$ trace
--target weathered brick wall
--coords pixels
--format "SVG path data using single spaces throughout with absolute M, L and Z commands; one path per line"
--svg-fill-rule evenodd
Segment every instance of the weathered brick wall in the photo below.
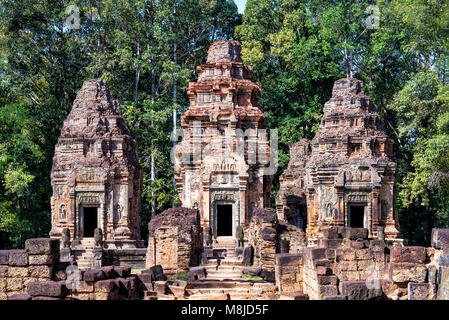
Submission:
M 0 250 L 0 300 L 6 300 L 10 297 L 17 294 L 25 294 L 27 290 L 27 286 L 30 282 L 47 281 L 54 278 L 58 274 L 61 268 L 59 265 L 59 240 L 55 239 L 41 238 L 36 239 L 28 239 L 25 244 L 25 249 L 15 250 Z
M 279 254 L 276 254 L 275 261 L 276 287 L 277 286 L 279 292 L 298 291 L 303 291 L 303 258 L 302 253 L 283 253 Z
M 289 243 L 289 253 L 296 253 L 301 250 L 306 246 L 306 239 L 305 232 L 299 228 L 284 221 L 279 221 L 278 228 L 279 240 L 287 240 Z
M 318 246 L 306 248 L 303 252 L 302 281 L 298 280 L 300 273 L 296 274 L 297 287 L 287 285 L 284 290 L 297 289 L 302 285 L 302 291 L 312 299 L 329 299 L 354 300 L 381 299 L 420 300 L 449 299 L 449 229 L 434 229 L 432 233 L 432 247 L 403 246 L 399 243 L 389 244 L 380 239 L 368 239 L 368 230 L 359 228 L 351 228 L 333 227 L 323 231 L 323 237 L 319 239 Z M 277 261 L 276 266 L 276 278 L 281 285 L 283 276 L 291 270 L 287 265 Z M 288 283 L 291 278 L 283 282 Z
M 174 274 L 179 272 L 188 270 L 189 266 L 195 266 L 199 264 L 199 260 L 201 245 L 201 229 L 199 219 L 198 211 L 186 208 L 171 208 L 159 214 L 150 221 L 149 226 L 149 236 L 146 260 L 146 268 L 148 269 L 155 265 L 161 265 L 166 274 Z
M 82 270 L 78 270 L 77 275 L 71 274 L 69 279 L 59 280 L 50 280 L 38 282 L 30 281 L 27 286 L 25 293 L 13 295 L 8 298 L 11 300 L 128 300 L 137 299 L 138 295 L 138 277 L 130 275 L 131 268 L 122 266 L 109 266 L 96 269 Z
M 254 210 L 248 229 L 248 244 L 254 248 L 254 265 L 260 266 L 263 270 L 270 271 L 274 271 L 275 267 L 274 258 L 276 253 L 278 238 L 277 231 L 278 223 L 276 213 L 272 208 L 258 208 Z

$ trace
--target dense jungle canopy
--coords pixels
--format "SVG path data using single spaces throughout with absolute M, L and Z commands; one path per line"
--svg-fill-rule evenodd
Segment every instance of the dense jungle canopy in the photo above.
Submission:
M 253 67 L 253 78 L 263 87 L 259 106 L 264 112 L 270 128 L 279 130 L 279 168 L 274 181 L 272 201 L 279 186 L 278 178 L 289 162 L 288 145 L 302 138 L 313 138 L 321 118 L 323 105 L 330 97 L 333 81 L 351 75 L 365 81 L 365 90 L 374 99 L 390 136 L 395 142 L 395 158 L 398 165 L 396 202 L 401 226 L 401 235 L 414 244 L 427 245 L 432 227 L 449 227 L 449 2 L 441 0 L 333 0 L 248 0 L 244 13 L 240 15 L 233 0 L 106 0 L 100 1 L 0 0 L 0 247 L 20 247 L 28 237 L 47 236 L 50 229 L 50 172 L 55 145 L 62 125 L 84 80 L 99 77 L 107 80 L 113 94 L 121 103 L 123 112 L 138 144 L 139 161 L 144 170 L 141 228 L 143 237 L 150 217 L 176 204 L 176 194 L 173 184 L 173 169 L 170 158 L 172 125 L 188 107 L 186 92 L 188 82 L 196 80 L 195 66 L 204 63 L 209 45 L 219 39 L 233 39 L 241 41 L 243 61 Z

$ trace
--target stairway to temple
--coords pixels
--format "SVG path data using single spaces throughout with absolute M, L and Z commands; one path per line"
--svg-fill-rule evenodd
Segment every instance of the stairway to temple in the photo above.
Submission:
M 207 264 L 204 265 L 207 275 L 207 279 L 214 280 L 238 280 L 242 278 L 242 274 L 243 268 L 242 259 L 237 257 L 235 250 L 235 239 L 232 237 L 217 237 L 217 241 L 212 246 L 214 252 L 213 256 L 208 256 Z
M 197 281 L 192 283 L 193 288 L 189 289 L 186 289 L 186 299 L 193 300 L 224 300 L 228 299 L 233 300 L 254 300 L 263 299 L 265 293 L 269 292 L 273 293 L 276 289 L 275 283 L 265 282 L 261 282 L 225 280 L 220 281 L 208 280 L 204 280 L 202 281 Z
M 74 250 L 74 254 L 78 265 L 78 268 L 83 269 L 87 269 L 91 267 L 92 262 L 93 250 L 95 246 L 95 242 L 93 238 L 86 238 L 82 239 L 80 244 L 78 247 L 83 249 L 78 250 Z
M 148 283 L 144 284 L 147 289 L 144 293 L 144 300 L 173 300 L 177 299 L 202 300 L 252 300 L 277 299 L 276 287 L 275 283 L 263 281 L 251 281 L 242 279 L 243 269 L 242 257 L 236 256 L 236 245 L 234 237 L 217 237 L 217 240 L 208 251 L 207 262 L 202 265 L 206 271 L 206 278 L 189 282 L 185 288 L 179 287 L 173 284 L 167 284 L 165 294 L 158 293 L 156 289 L 152 290 L 152 284 Z

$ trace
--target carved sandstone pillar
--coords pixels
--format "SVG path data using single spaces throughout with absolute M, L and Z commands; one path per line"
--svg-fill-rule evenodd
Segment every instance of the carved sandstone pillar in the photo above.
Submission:
M 377 236 L 377 228 L 379 225 L 379 196 L 380 190 L 379 188 L 375 188 L 373 189 L 372 200 L 372 234 L 373 236 Z
M 337 213 L 336 222 L 335 224 L 339 226 L 343 226 L 344 224 L 344 188 L 342 187 L 337 187 L 337 201 L 336 205 Z

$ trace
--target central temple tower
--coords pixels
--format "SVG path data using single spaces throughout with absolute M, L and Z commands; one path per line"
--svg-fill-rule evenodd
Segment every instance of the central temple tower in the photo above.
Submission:
M 269 207 L 273 170 L 272 157 L 265 128 L 265 119 L 262 112 L 258 107 L 260 92 L 260 86 L 250 80 L 251 68 L 243 64 L 240 55 L 241 45 L 236 41 L 219 41 L 212 44 L 209 50 L 206 64 L 197 67 L 198 81 L 190 83 L 187 92 L 190 102 L 190 107 L 181 118 L 183 141 L 177 145 L 175 156 L 175 176 L 181 206 L 199 209 L 201 218 L 201 226 L 207 234 L 211 233 L 214 239 L 221 236 L 235 237 L 237 225 L 246 225 L 254 207 Z

